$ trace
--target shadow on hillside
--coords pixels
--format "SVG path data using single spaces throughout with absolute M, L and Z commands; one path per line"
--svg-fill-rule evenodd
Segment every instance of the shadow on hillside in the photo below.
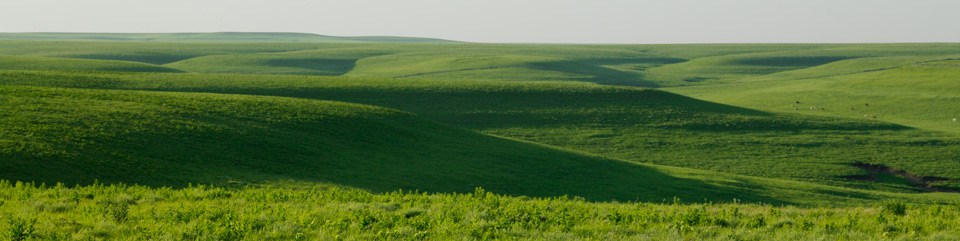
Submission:
M 441 122 L 471 129 L 495 129 L 500 128 L 558 126 L 563 125 L 625 127 L 640 126 L 663 129 L 678 129 L 696 131 L 780 131 L 829 130 L 871 131 L 876 130 L 906 130 L 910 127 L 890 123 L 853 121 L 835 118 L 781 115 L 729 105 L 700 100 L 659 90 L 629 89 L 612 89 L 593 91 L 532 90 L 503 88 L 495 92 L 485 91 L 431 89 L 316 88 L 278 91 L 266 89 L 236 89 L 221 92 L 295 97 L 360 103 L 387 107 L 412 112 Z
M 32 130 L 28 137 L 13 131 L 3 138 L 21 141 L 0 141 L 0 179 L 45 183 L 90 184 L 96 182 L 181 187 L 194 183 L 223 184 L 234 182 L 250 183 L 289 180 L 329 183 L 380 192 L 403 190 L 466 193 L 480 187 L 495 193 L 533 197 L 578 196 L 593 201 L 671 201 L 674 197 L 693 202 L 706 201 L 723 202 L 735 199 L 751 202 L 787 204 L 783 201 L 750 191 L 758 188 L 751 186 L 720 186 L 693 179 L 681 178 L 651 167 L 514 140 L 490 136 L 429 121 L 413 115 L 338 103 L 199 95 L 138 92 L 89 92 L 82 90 L 3 87 L 0 92 L 13 97 L 30 99 L 25 104 L 44 111 L 20 112 L 20 118 L 45 120 L 41 123 L 2 123 L 14 129 Z M 122 101 L 142 111 L 117 112 L 105 107 Z M 72 102 L 58 101 L 68 95 Z
M 273 67 L 286 67 L 310 70 L 312 75 L 320 75 L 333 76 L 344 75 L 355 67 L 357 59 L 328 59 L 306 58 L 279 58 L 275 59 L 267 59 L 267 65 Z
M 39 157 L 14 153 L 0 153 L 1 166 L 0 179 L 72 186 L 99 183 L 181 188 L 192 184 L 226 185 L 268 183 L 287 181 L 341 185 L 381 193 L 403 190 L 436 193 L 469 193 L 480 187 L 490 192 L 514 196 L 543 197 L 571 196 L 593 201 L 633 201 L 666 203 L 678 200 L 684 203 L 729 202 L 735 201 L 784 205 L 795 204 L 757 193 L 765 187 L 752 185 L 720 186 L 693 179 L 680 178 L 650 167 L 597 157 L 586 156 L 542 147 L 538 145 L 484 136 L 458 139 L 496 143 L 479 151 L 463 141 L 447 140 L 446 147 L 427 147 L 419 150 L 395 152 L 400 148 L 410 148 L 424 143 L 397 143 L 390 139 L 378 144 L 364 144 L 367 149 L 335 156 L 352 156 L 348 159 L 327 156 L 313 157 L 306 153 L 291 153 L 282 146 L 265 147 L 269 142 L 249 140 L 262 147 L 257 152 L 266 153 L 255 157 L 251 152 L 233 148 L 219 148 L 222 143 L 206 142 L 183 143 L 164 146 L 112 146 L 115 156 L 99 156 L 94 159 L 85 153 L 73 158 Z M 139 140 L 170 138 L 166 135 L 146 138 L 140 135 Z M 212 135 L 217 139 L 229 139 L 234 137 Z M 230 143 L 234 145 L 252 145 L 248 143 Z M 502 151 L 489 151 L 491 147 Z
M 654 88 L 660 86 L 656 82 L 643 79 L 642 73 L 631 73 L 597 65 L 586 64 L 575 61 L 558 61 L 556 62 L 543 62 L 530 64 L 532 68 L 537 69 L 582 75 L 591 77 L 584 79 L 580 81 L 598 83 L 596 84 L 646 87 Z
M 530 64 L 533 68 L 551 71 L 572 73 L 591 77 L 582 81 L 608 85 L 630 86 L 654 88 L 661 86 L 658 82 L 645 79 L 643 73 L 646 69 L 662 65 L 680 63 L 688 60 L 683 59 L 659 57 L 648 57 L 646 58 L 589 59 L 547 62 L 541 62 Z M 615 68 L 612 66 L 618 66 L 623 68 Z
M 417 121 L 389 124 L 390 128 L 359 126 L 340 128 L 323 123 L 287 125 L 282 128 L 265 128 L 259 125 L 238 129 L 267 131 L 263 133 L 202 133 L 198 132 L 146 134 L 108 148 L 114 155 L 77 162 L 73 159 L 60 159 L 53 163 L 67 163 L 62 170 L 55 171 L 44 167 L 50 165 L 49 159 L 23 158 L 21 162 L 4 167 L 3 177 L 48 182 L 56 180 L 68 183 L 90 182 L 91 176 L 106 182 L 131 182 L 149 185 L 184 185 L 191 182 L 224 182 L 232 180 L 255 180 L 260 181 L 289 179 L 327 182 L 381 192 L 399 189 L 435 192 L 471 192 L 476 186 L 502 194 L 547 197 L 567 194 L 597 201 L 614 200 L 661 201 L 675 197 L 693 201 L 728 201 L 735 198 L 745 201 L 787 204 L 785 200 L 763 196 L 761 186 L 749 185 L 733 187 L 676 177 L 648 167 L 553 149 L 539 145 L 487 136 L 434 124 L 425 126 Z M 778 117 L 769 113 L 698 100 L 662 91 L 631 88 L 601 88 L 591 89 L 507 86 L 493 90 L 480 88 L 419 88 L 411 87 L 383 88 L 304 87 L 293 89 L 271 88 L 257 87 L 166 88 L 157 90 L 212 92 L 297 97 L 369 104 L 395 108 L 459 127 L 479 129 L 561 125 L 578 126 L 605 125 L 630 126 L 727 115 L 758 117 Z M 121 161 L 137 165 L 119 168 L 104 159 L 142 157 L 147 159 Z M 74 176 L 85 178 L 69 181 L 63 173 L 85 171 Z M 43 176 L 21 170 L 47 170 Z M 198 142 L 170 139 L 193 136 Z M 152 167 L 145 168 L 136 163 L 154 163 Z M 162 177 L 149 177 L 157 173 L 174 174 Z M 360 119 L 342 123 L 364 123 Z M 103 149 L 88 149 L 103 153 Z

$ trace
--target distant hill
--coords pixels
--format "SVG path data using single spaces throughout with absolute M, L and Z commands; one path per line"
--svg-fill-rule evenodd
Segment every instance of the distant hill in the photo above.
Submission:
M 347 37 L 331 36 L 303 33 L 261 32 L 215 32 L 213 33 L 0 33 L 0 40 L 46 40 L 77 41 L 121 41 L 144 42 L 294 42 L 317 43 L 430 43 L 453 42 L 449 40 L 426 38 L 381 36 L 365 36 Z

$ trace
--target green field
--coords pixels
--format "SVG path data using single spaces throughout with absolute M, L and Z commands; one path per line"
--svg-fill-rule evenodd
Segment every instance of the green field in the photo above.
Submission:
M 165 239 L 564 239 L 859 239 L 953 239 L 960 193 L 960 104 L 960 44 L 791 44 L 611 45 L 481 44 L 425 39 L 385 37 L 334 37 L 302 34 L 214 33 L 210 34 L 0 34 L 0 181 L 0 227 L 9 238 L 62 239 L 161 237 Z

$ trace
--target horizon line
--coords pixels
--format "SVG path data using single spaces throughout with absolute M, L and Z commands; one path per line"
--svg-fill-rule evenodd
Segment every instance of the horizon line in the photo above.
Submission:
M 195 31 L 173 32 L 123 32 L 95 31 L 91 32 L 71 31 L 40 31 L 18 32 L 6 32 L 0 31 L 0 34 L 201 34 L 224 33 L 249 34 L 293 34 L 312 35 L 320 37 L 347 38 L 380 37 L 408 38 L 419 39 L 429 39 L 447 41 L 454 43 L 493 44 L 537 44 L 560 45 L 679 45 L 712 44 L 718 45 L 727 44 L 784 44 L 788 45 L 795 44 L 959 44 L 960 40 L 956 41 L 933 41 L 923 42 L 919 41 L 889 42 L 871 42 L 867 41 L 863 42 L 841 41 L 830 42 L 826 41 L 821 42 L 817 41 L 779 42 L 761 42 L 739 41 L 717 42 L 698 42 L 692 41 L 686 42 L 682 41 L 678 42 L 650 42 L 646 43 L 640 42 L 532 42 L 515 42 L 511 41 L 497 42 L 479 42 L 451 39 L 439 37 L 406 36 L 396 35 L 381 35 L 377 34 L 367 35 L 330 35 L 318 33 L 308 32 L 272 31 Z M 57 40 L 60 41 L 89 41 L 112 42 L 166 42 L 164 41 L 112 40 Z M 51 40 L 21 40 L 24 41 L 53 41 Z M 6 39 L 0 38 L 2 40 L 9 41 L 18 39 Z

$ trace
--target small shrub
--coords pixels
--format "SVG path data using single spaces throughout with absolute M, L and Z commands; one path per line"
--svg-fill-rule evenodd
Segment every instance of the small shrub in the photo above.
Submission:
M 6 231 L 6 235 L 9 240 L 16 241 L 21 241 L 26 240 L 33 236 L 35 231 L 34 226 L 37 220 L 29 220 L 18 218 L 8 218 L 8 224 L 9 224 Z
M 113 220 L 118 223 L 123 223 L 128 219 L 129 211 L 129 204 L 122 202 L 107 202 L 103 207 L 103 213 L 109 218 Z
M 680 224 L 688 226 L 696 226 L 707 221 L 708 217 L 705 209 L 701 208 L 693 209 L 680 216 L 680 220 L 678 220 Z
M 403 215 L 404 215 L 405 218 L 412 218 L 418 216 L 419 216 L 425 213 L 425 211 L 421 209 L 409 209 L 411 210 L 406 210 Z
M 745 223 L 744 224 L 745 227 L 752 228 L 760 228 L 766 226 L 766 221 L 764 217 L 762 216 L 758 216 L 749 220 Z
M 883 203 L 883 204 L 882 208 L 884 212 L 892 213 L 891 214 L 899 216 L 905 215 L 907 212 L 907 206 L 904 202 L 900 201 L 890 201 Z

